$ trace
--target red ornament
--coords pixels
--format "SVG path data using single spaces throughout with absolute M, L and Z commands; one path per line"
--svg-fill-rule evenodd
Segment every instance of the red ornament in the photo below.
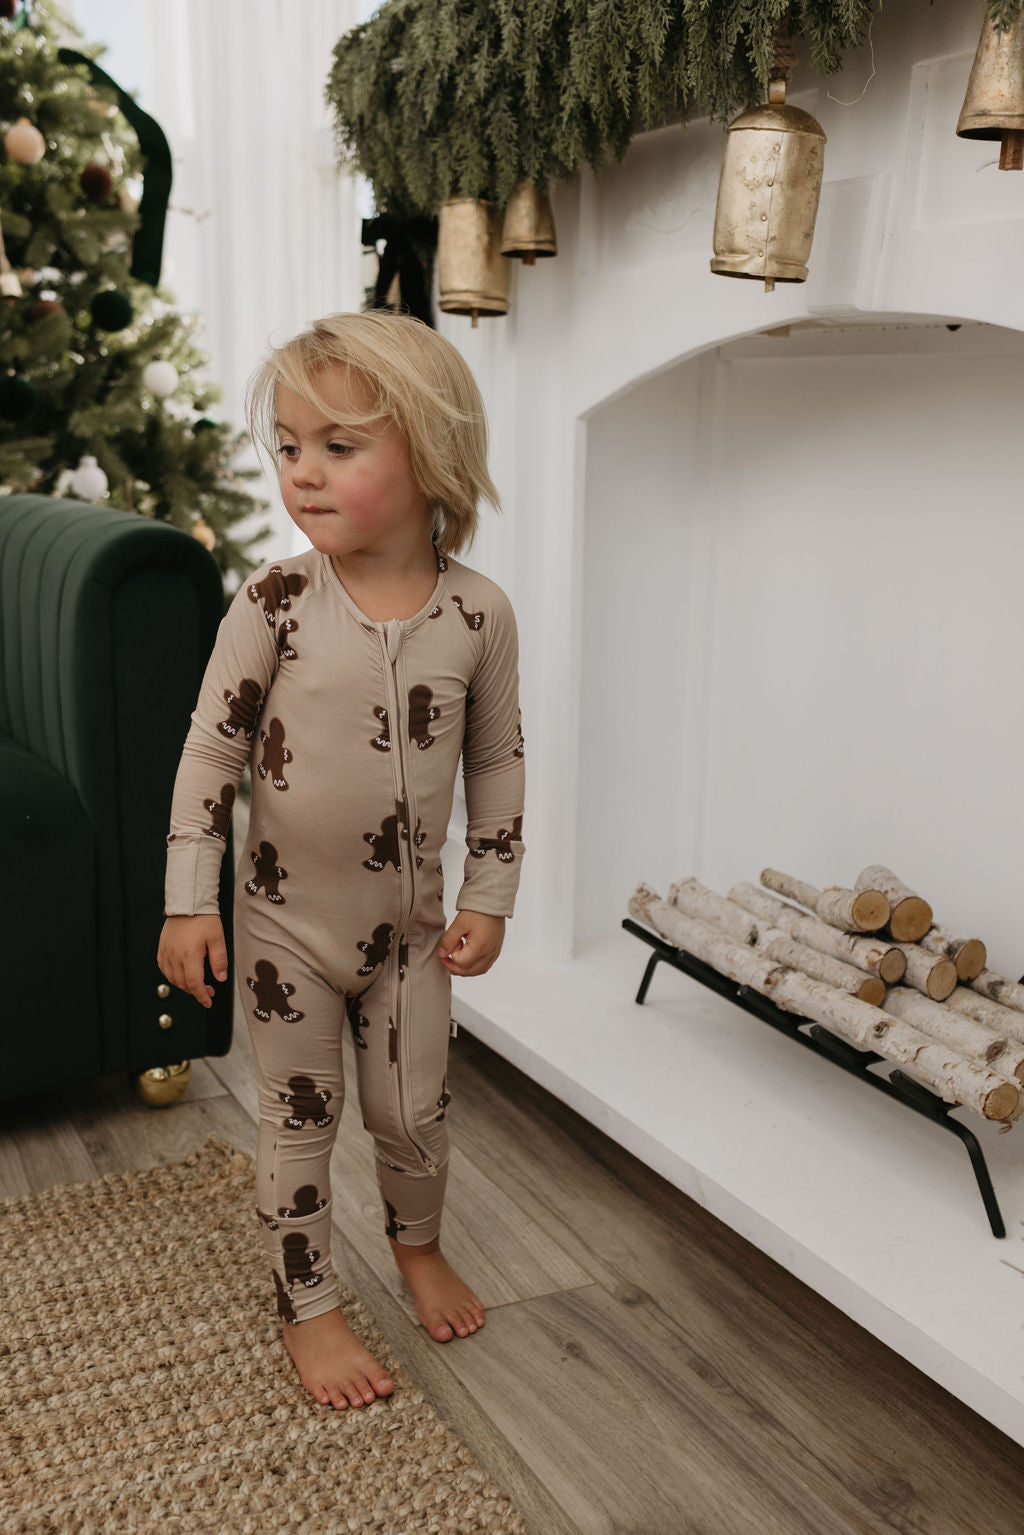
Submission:
M 103 201 L 110 196 L 113 184 L 109 171 L 103 166 L 94 162 L 85 167 L 80 176 L 80 186 L 87 197 L 96 202 Z
M 31 311 L 33 319 L 40 319 L 48 315 L 65 312 L 64 307 L 58 300 L 39 299 L 34 304 Z

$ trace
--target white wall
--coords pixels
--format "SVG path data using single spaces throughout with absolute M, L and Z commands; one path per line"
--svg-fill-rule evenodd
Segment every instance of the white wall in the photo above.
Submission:
M 615 930 L 628 892 L 642 878 L 664 891 L 671 879 L 694 873 L 720 891 L 774 864 L 820 885 L 850 883 L 867 862 L 888 862 L 930 898 L 948 927 L 985 934 L 996 966 L 1016 975 L 1024 968 L 1024 871 L 1019 834 L 1024 721 L 1015 702 L 1024 650 L 1024 522 L 1017 507 L 1018 445 L 1016 390 L 1024 362 L 1024 335 L 975 326 L 950 332 L 942 325 L 922 329 L 821 332 L 736 344 L 650 380 L 591 419 L 587 465 L 579 839 L 575 941 L 580 947 Z

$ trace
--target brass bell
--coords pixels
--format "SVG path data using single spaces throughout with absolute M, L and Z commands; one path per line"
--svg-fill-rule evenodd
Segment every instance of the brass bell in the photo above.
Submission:
M 764 279 L 765 291 L 773 291 L 776 281 L 805 281 L 822 181 L 825 132 L 810 114 L 785 104 L 786 80 L 779 78 L 770 82 L 769 101 L 741 113 L 727 128 L 714 225 L 714 254 L 710 271 L 727 276 Z
M 471 315 L 474 328 L 480 316 L 505 315 L 508 309 L 509 264 L 502 258 L 499 218 L 492 204 L 478 199 L 456 198 L 447 201 L 440 211 L 438 237 L 439 306 L 443 312 Z
M 1019 170 L 1024 168 L 1024 16 L 1002 31 L 997 30 L 990 16 L 986 16 L 956 130 L 958 136 L 972 139 L 1001 141 L 999 168 L 1003 170 Z
M 523 179 L 516 187 L 505 208 L 502 236 L 502 256 L 522 259 L 524 265 L 533 265 L 537 256 L 550 257 L 557 255 L 557 240 L 552 210 L 548 196 L 529 180 Z

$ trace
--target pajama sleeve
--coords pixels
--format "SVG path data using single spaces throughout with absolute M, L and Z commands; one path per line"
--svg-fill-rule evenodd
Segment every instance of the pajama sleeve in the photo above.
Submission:
M 220 867 L 237 786 L 256 731 L 263 701 L 279 661 L 278 646 L 261 604 L 251 598 L 249 582 L 240 589 L 221 624 L 204 677 L 176 777 L 172 801 L 165 881 L 165 916 L 219 914 Z M 265 571 L 263 567 L 251 578 L 254 584 Z
M 455 908 L 506 917 L 512 916 L 524 849 L 522 837 L 525 774 L 518 691 L 518 640 L 513 608 L 499 588 L 494 588 L 482 655 L 467 692 L 463 766 L 467 813 L 465 876 Z

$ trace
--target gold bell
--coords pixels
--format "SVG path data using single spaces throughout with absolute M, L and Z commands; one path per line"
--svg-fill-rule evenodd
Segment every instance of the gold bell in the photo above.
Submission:
M 986 16 L 956 130 L 958 136 L 972 139 L 1001 141 L 999 168 L 1003 170 L 1019 170 L 1024 168 L 1024 16 L 1004 30 L 997 30 L 990 16 Z
M 552 210 L 548 196 L 529 180 L 523 179 L 516 187 L 505 208 L 501 245 L 503 256 L 521 259 L 525 265 L 533 265 L 537 257 L 552 257 L 557 255 L 557 240 Z
M 493 204 L 479 199 L 455 198 L 447 201 L 440 210 L 438 237 L 439 306 L 443 312 L 471 315 L 474 328 L 480 316 L 505 315 L 508 310 L 509 265 L 502 257 L 499 219 Z
M 823 174 L 824 131 L 810 114 L 785 104 L 786 80 L 778 77 L 770 82 L 769 101 L 743 112 L 728 126 L 715 215 L 713 272 L 725 276 L 764 279 L 765 291 L 773 291 L 776 281 L 805 281 Z

